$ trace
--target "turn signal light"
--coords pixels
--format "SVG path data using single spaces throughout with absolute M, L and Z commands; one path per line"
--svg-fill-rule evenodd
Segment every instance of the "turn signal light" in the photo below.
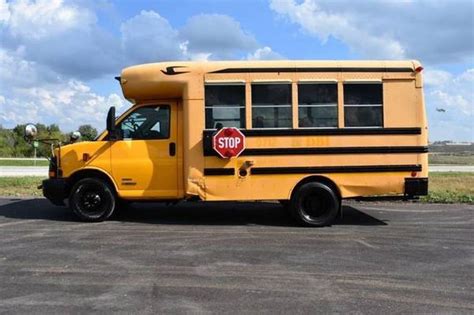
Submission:
M 56 172 L 54 170 L 50 170 L 48 173 L 49 178 L 55 178 L 56 176 Z
M 417 66 L 419 67 L 415 68 L 415 70 L 418 74 L 419 73 L 424 69 L 422 66 Z
M 86 162 L 90 159 L 90 155 L 87 153 L 83 153 L 83 161 Z
M 412 170 L 411 175 L 412 177 L 416 177 L 417 176 L 417 172 L 413 171 Z

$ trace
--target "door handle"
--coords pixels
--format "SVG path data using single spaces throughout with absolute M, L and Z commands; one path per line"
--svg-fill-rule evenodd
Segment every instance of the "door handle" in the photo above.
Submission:
M 169 155 L 171 156 L 175 156 L 176 154 L 176 143 L 172 142 L 170 142 L 169 145 Z

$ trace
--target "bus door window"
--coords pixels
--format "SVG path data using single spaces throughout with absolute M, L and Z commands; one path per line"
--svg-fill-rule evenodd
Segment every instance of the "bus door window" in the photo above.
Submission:
M 124 139 L 146 140 L 161 139 L 165 139 L 169 138 L 170 116 L 170 108 L 166 105 L 162 105 L 158 106 L 154 105 L 154 106 L 141 107 L 133 112 L 120 123 L 120 128 Z

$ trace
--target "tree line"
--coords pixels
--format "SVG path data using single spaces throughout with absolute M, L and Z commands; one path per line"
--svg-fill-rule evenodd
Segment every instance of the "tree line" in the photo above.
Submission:
M 20 124 L 11 129 L 3 128 L 0 124 L 0 157 L 33 157 L 34 153 L 34 149 L 32 144 L 24 140 L 24 134 L 25 124 Z M 38 139 L 42 139 L 46 138 L 51 139 L 57 139 L 64 143 L 69 142 L 71 133 L 66 133 L 61 131 L 57 124 L 46 125 L 38 123 L 36 126 L 38 130 Z M 89 141 L 95 139 L 98 133 L 96 129 L 89 124 L 79 126 L 78 130 L 81 134 L 81 139 L 78 141 Z M 51 148 L 47 145 L 40 144 L 37 148 L 37 157 L 46 157 L 51 155 L 50 152 Z

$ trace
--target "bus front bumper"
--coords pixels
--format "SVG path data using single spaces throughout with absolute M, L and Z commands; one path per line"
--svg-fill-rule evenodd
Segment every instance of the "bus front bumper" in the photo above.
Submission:
M 55 205 L 61 206 L 65 205 L 64 200 L 66 197 L 66 180 L 61 178 L 53 178 L 47 179 L 42 181 L 42 185 L 40 186 L 42 189 L 44 197 L 45 197 Z

